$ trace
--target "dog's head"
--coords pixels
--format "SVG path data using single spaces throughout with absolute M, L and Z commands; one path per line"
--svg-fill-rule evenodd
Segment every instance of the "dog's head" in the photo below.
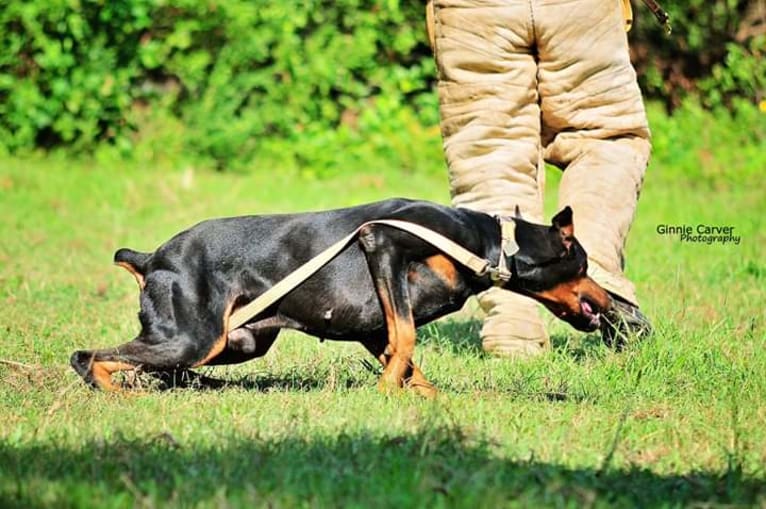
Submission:
M 574 236 L 571 207 L 566 207 L 553 218 L 551 226 L 535 224 L 525 221 L 518 214 L 513 220 L 515 224 L 515 239 L 519 250 L 507 260 L 513 274 L 508 288 L 527 295 L 542 303 L 556 316 L 582 331 L 594 331 L 600 326 L 601 314 L 611 307 L 611 300 L 607 292 L 587 275 L 587 254 Z

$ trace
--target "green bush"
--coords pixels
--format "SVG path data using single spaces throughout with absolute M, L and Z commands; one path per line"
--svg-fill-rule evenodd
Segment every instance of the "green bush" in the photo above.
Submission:
M 639 15 L 631 39 L 634 60 L 644 92 L 648 97 L 663 99 L 671 110 L 678 107 L 688 95 L 698 95 L 707 107 L 731 106 L 733 98 L 739 96 L 756 103 L 766 99 L 766 6 L 762 0 L 659 0 L 670 14 L 673 30 L 669 37 L 639 0 L 634 0 L 634 11 Z
M 149 2 L 133 1 L 129 5 L 121 3 L 72 2 L 60 0 L 4 2 L 0 15 L 0 141 L 10 150 L 34 146 L 70 145 L 76 149 L 92 146 L 95 142 L 106 139 L 119 140 L 119 134 L 125 130 L 130 105 L 141 96 L 135 86 L 141 71 L 132 55 L 138 48 L 141 34 L 151 23 L 148 13 Z
M 652 172 L 658 171 L 673 180 L 683 176 L 700 185 L 716 186 L 748 182 L 758 182 L 766 165 L 766 114 L 745 100 L 732 100 L 731 110 L 719 106 L 710 111 L 702 108 L 698 101 L 684 100 L 670 117 L 659 103 L 650 103 L 647 110 L 652 133 L 652 156 L 649 169 L 651 178 L 659 177 Z
M 379 116 L 408 107 L 423 124 L 435 123 L 437 114 L 429 84 L 435 72 L 423 34 L 422 5 L 390 0 L 367 1 L 357 0 L 286 2 L 235 0 L 219 3 L 190 0 L 100 2 L 89 0 L 13 0 L 0 12 L 0 140 L 10 151 L 33 146 L 69 145 L 77 151 L 106 140 L 128 149 L 136 140 L 133 125 L 174 116 L 183 122 L 187 149 L 222 166 L 251 156 L 265 137 L 298 137 L 345 125 L 354 130 L 361 124 L 374 127 Z
M 296 166 L 328 171 L 341 161 L 361 161 L 373 154 L 408 167 L 439 150 L 421 154 L 407 140 L 438 124 L 438 109 L 433 87 L 435 70 L 424 27 L 423 3 L 400 0 L 228 0 L 224 2 L 199 2 L 195 0 L 3 0 L 0 16 L 0 151 L 18 152 L 39 147 L 63 147 L 75 153 L 108 147 L 128 156 L 143 152 L 152 156 L 172 150 L 220 169 L 250 163 L 265 153 L 282 158 Z M 640 78 L 647 94 L 677 107 L 688 93 L 699 95 L 708 107 L 732 106 L 732 97 L 742 96 L 750 102 L 763 100 L 766 76 L 765 39 L 757 22 L 759 0 L 663 0 L 673 17 L 675 32 L 668 40 L 643 5 L 634 5 L 638 19 L 631 37 Z M 287 141 L 292 153 L 280 154 Z

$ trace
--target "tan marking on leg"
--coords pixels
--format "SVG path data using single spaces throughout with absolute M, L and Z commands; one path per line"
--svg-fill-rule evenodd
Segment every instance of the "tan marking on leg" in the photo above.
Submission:
M 393 328 L 389 330 L 389 336 L 393 331 L 395 347 L 381 378 L 381 382 L 388 388 L 394 387 L 398 388 L 403 386 L 404 380 L 411 370 L 412 364 L 411 365 L 416 336 L 414 322 L 411 317 L 407 320 L 395 315 Z
M 145 286 L 145 281 L 144 276 L 140 273 L 130 264 L 121 260 L 120 262 L 116 262 L 116 266 L 117 265 L 126 269 L 135 277 L 136 281 L 142 290 Z
M 383 353 L 376 357 L 384 368 L 388 365 L 388 364 L 391 358 L 391 354 Z
M 362 343 L 367 350 L 369 352 L 380 362 L 381 366 L 386 367 L 391 359 L 391 355 L 384 350 L 383 353 L 376 353 L 376 351 L 371 348 L 364 343 Z
M 438 391 L 427 379 L 419 367 L 412 362 L 412 375 L 407 382 L 407 386 L 415 391 L 422 396 L 430 399 L 435 398 L 438 393 Z
M 370 342 L 360 342 L 367 350 L 371 354 L 379 361 L 384 368 L 386 367 L 390 359 L 391 355 L 387 352 L 387 348 L 384 348 L 382 352 L 378 352 L 378 348 L 375 348 L 376 345 Z
M 448 287 L 453 288 L 457 285 L 458 277 L 458 273 L 454 264 L 444 255 L 435 255 L 426 259 L 425 262 L 426 266 L 438 276 Z
M 392 304 L 388 299 L 386 295 L 381 295 L 381 301 L 388 334 L 388 340 L 389 347 L 392 351 L 396 349 L 395 336 L 396 319 Z
M 91 373 L 94 380 L 101 389 L 107 391 L 119 391 L 122 389 L 113 383 L 111 377 L 114 372 L 118 371 L 131 370 L 136 368 L 136 366 L 128 363 L 116 361 L 94 361 L 91 365 Z
M 381 391 L 388 392 L 398 389 L 401 385 L 401 381 L 397 379 L 392 372 L 395 363 L 397 346 L 397 322 L 392 305 L 385 294 L 381 294 L 380 298 L 386 325 L 388 341 L 388 345 L 386 349 L 389 355 L 383 354 L 379 359 L 384 365 L 384 371 L 380 378 L 378 386 Z M 396 368 L 397 372 L 400 369 Z
M 206 364 L 221 353 L 226 347 L 228 336 L 228 325 L 234 304 L 234 298 L 226 307 L 223 318 L 223 332 L 219 338 L 214 343 L 207 355 L 200 361 L 192 365 L 192 367 L 198 367 Z

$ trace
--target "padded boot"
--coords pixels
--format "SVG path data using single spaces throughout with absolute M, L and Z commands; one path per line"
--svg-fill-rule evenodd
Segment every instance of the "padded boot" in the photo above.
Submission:
M 494 288 L 482 293 L 479 297 L 480 306 L 487 314 L 481 332 L 482 346 L 484 351 L 501 357 L 524 358 L 535 356 L 550 348 L 550 340 L 541 316 L 538 304 L 531 299 L 500 289 Z
M 612 308 L 602 316 L 601 334 L 605 344 L 620 351 L 629 342 L 645 339 L 653 333 L 653 328 L 648 318 L 634 305 L 614 294 L 610 294 L 613 302 Z

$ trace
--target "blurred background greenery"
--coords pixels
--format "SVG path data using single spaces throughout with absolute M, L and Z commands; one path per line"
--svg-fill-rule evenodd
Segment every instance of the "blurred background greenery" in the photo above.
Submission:
M 424 2 L 399 0 L 94 0 L 0 0 L 0 155 L 21 155 L 40 150 L 63 149 L 70 155 L 125 158 L 147 162 L 184 160 L 219 170 L 296 169 L 323 178 L 364 164 L 392 165 L 407 171 L 443 167 L 438 128 L 438 108 L 434 88 L 435 68 L 425 32 Z M 635 25 L 630 35 L 633 58 L 650 107 L 655 139 L 655 155 L 690 173 L 703 171 L 705 154 L 688 150 L 688 140 L 708 148 L 707 140 L 683 135 L 699 131 L 700 122 L 714 127 L 706 137 L 719 140 L 723 135 L 732 147 L 749 146 L 759 155 L 766 139 L 766 6 L 764 0 L 663 0 L 673 22 L 674 32 L 669 38 L 642 3 L 634 1 Z M 753 168 L 763 168 L 763 159 L 753 165 L 750 156 L 743 158 Z M 667 119 L 672 111 L 678 120 Z

